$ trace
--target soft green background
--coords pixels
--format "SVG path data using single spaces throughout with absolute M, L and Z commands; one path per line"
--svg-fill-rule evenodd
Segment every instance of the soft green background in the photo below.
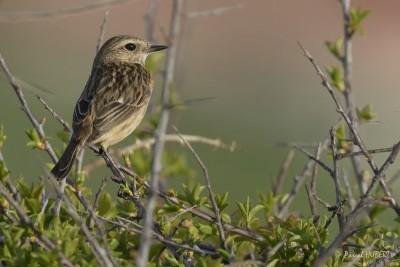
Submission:
M 288 149 L 273 147 L 278 142 L 318 142 L 324 138 L 338 117 L 331 98 L 321 86 L 319 78 L 297 45 L 300 40 L 322 66 L 339 63 L 325 50 L 324 41 L 336 39 L 342 32 L 341 8 L 338 1 L 326 0 L 247 0 L 242 8 L 220 15 L 186 20 L 189 31 L 186 48 L 182 49 L 176 77 L 177 87 L 183 99 L 214 97 L 214 101 L 193 106 L 186 110 L 173 113 L 172 123 L 183 133 L 219 138 L 228 143 L 235 140 L 241 148 L 233 153 L 201 145 L 194 146 L 208 167 L 214 190 L 221 193 L 229 190 L 231 200 L 243 200 L 248 194 L 255 199 L 256 192 L 268 192 Z M 85 5 L 86 1 L 40 1 L 2 0 L 0 6 L 0 51 L 14 75 L 47 89 L 50 93 L 39 91 L 25 91 L 26 96 L 37 117 L 46 116 L 46 133 L 51 135 L 60 130 L 59 124 L 51 118 L 34 97 L 39 94 L 66 119 L 70 122 L 74 105 L 84 86 L 90 70 L 105 8 L 78 15 L 18 22 L 5 20 L 1 15 L 6 12 L 53 10 L 58 8 Z M 398 79 L 400 75 L 399 60 L 400 35 L 399 2 L 394 0 L 380 1 L 352 1 L 354 7 L 360 6 L 374 10 L 364 24 L 368 34 L 364 37 L 356 36 L 354 42 L 354 89 L 359 107 L 372 102 L 379 121 L 362 127 L 361 134 L 369 148 L 392 146 L 400 137 L 399 91 Z M 14 176 L 22 175 L 35 182 L 44 173 L 43 166 L 49 159 L 45 153 L 25 147 L 27 139 L 23 131 L 32 127 L 21 110 L 15 95 L 6 81 L 0 79 L 0 123 L 5 125 L 8 138 L 3 153 Z M 106 38 L 119 34 L 145 35 L 143 17 L 147 9 L 147 1 L 141 0 L 111 7 L 106 28 Z M 156 39 L 164 44 L 162 31 L 167 31 L 172 0 L 162 0 L 156 27 Z M 193 1 L 192 10 L 204 10 L 241 3 L 243 1 L 211 0 Z M 332 181 L 324 175 L 319 178 L 319 192 L 327 201 L 334 202 L 334 190 Z M 300 173 L 306 158 L 297 153 L 285 188 L 291 186 L 294 175 Z M 309 209 L 303 189 L 292 209 L 308 214 Z M 394 173 L 400 166 L 396 162 L 389 173 Z M 106 186 L 110 192 L 116 190 L 110 183 Z M 155 94 L 152 101 L 158 101 L 160 94 Z M 132 141 L 132 137 L 124 143 L 115 147 L 120 147 Z M 378 163 L 382 164 L 384 157 L 379 156 Z M 192 160 L 192 166 L 202 173 Z M 57 140 L 54 146 L 61 147 Z

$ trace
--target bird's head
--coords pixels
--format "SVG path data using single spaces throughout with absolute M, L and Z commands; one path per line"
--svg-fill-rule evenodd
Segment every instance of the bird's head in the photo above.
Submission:
M 141 38 L 127 35 L 119 35 L 111 38 L 104 43 L 98 52 L 94 61 L 95 65 L 100 64 L 123 63 L 139 63 L 144 65 L 146 59 L 149 54 L 156 51 L 163 50 L 168 47 L 164 45 L 153 45 Z

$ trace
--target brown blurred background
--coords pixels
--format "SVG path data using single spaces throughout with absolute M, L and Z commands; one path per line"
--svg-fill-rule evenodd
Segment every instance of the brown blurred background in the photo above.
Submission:
M 322 140 L 339 117 L 330 96 L 320 84 L 320 80 L 298 46 L 298 40 L 311 52 L 321 67 L 331 64 L 339 64 L 328 52 L 323 42 L 335 39 L 342 33 L 341 8 L 338 1 L 328 0 L 291 1 L 287 0 L 218 0 L 199 0 L 192 3 L 191 11 L 199 11 L 244 3 L 243 7 L 217 16 L 201 17 L 184 20 L 189 31 L 187 46 L 177 72 L 178 89 L 182 99 L 213 97 L 213 101 L 192 106 L 185 110 L 173 112 L 172 121 L 182 133 L 203 135 L 213 138 L 219 138 L 228 143 L 234 140 L 241 149 L 231 152 L 202 145 L 194 146 L 209 168 L 214 190 L 219 193 L 230 191 L 231 201 L 242 200 L 248 195 L 256 198 L 256 192 L 266 192 L 270 190 L 273 177 L 289 149 L 273 146 L 280 142 L 317 142 Z M 26 96 L 36 115 L 47 117 L 46 130 L 50 136 L 61 129 L 37 101 L 34 94 L 39 94 L 67 120 L 71 121 L 73 107 L 84 86 L 90 70 L 102 22 L 106 8 L 74 15 L 45 19 L 18 21 L 7 19 L 3 15 L 15 12 L 53 10 L 84 5 L 89 1 L 40 1 L 2 0 L 0 4 L 0 51 L 13 74 L 24 80 L 38 85 L 49 91 L 26 91 Z M 378 117 L 378 122 L 361 126 L 361 133 L 368 148 L 389 147 L 400 139 L 400 92 L 398 88 L 400 33 L 399 2 L 394 0 L 380 1 L 352 1 L 352 6 L 372 9 L 372 13 L 365 21 L 366 36 L 354 38 L 354 88 L 356 104 L 361 107 L 371 102 Z M 15 177 L 22 175 L 34 182 L 44 173 L 42 164 L 49 159 L 45 154 L 25 146 L 27 139 L 23 131 L 32 127 L 20 109 L 15 95 L 6 81 L 0 79 L 0 123 L 6 126 L 7 141 L 3 151 L 8 165 Z M 143 18 L 149 3 L 145 0 L 137 0 L 110 7 L 106 30 L 106 38 L 119 34 L 145 35 Z M 162 0 L 154 36 L 159 43 L 165 43 L 162 31 L 168 31 L 172 0 Z M 325 175 L 318 180 L 320 192 L 326 193 L 326 200 L 333 201 L 333 184 Z M 293 176 L 300 172 L 306 160 L 300 153 L 296 153 L 295 162 L 290 171 L 286 189 L 291 185 Z M 300 209 L 306 202 L 304 191 L 292 209 Z M 200 168 L 191 160 L 191 165 L 198 170 L 198 181 L 203 182 Z M 395 173 L 400 165 L 396 162 L 389 173 Z M 378 164 L 382 163 L 384 156 L 377 156 Z M 154 94 L 153 101 L 159 101 L 159 94 Z M 60 142 L 55 140 L 54 145 L 60 147 Z M 303 212 L 309 213 L 307 206 Z

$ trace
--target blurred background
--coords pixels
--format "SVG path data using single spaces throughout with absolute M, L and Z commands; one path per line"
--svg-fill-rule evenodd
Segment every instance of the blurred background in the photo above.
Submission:
M 214 191 L 220 193 L 228 191 L 232 205 L 250 195 L 254 201 L 258 192 L 268 192 L 289 149 L 275 145 L 284 142 L 296 142 L 315 143 L 323 140 L 339 117 L 329 94 L 321 85 L 321 81 L 297 44 L 299 40 L 315 58 L 321 67 L 339 64 L 326 48 L 323 42 L 336 40 L 342 33 L 341 7 L 338 1 L 326 0 L 293 1 L 255 0 L 202 0 L 190 2 L 190 11 L 202 11 L 228 6 L 241 6 L 219 15 L 184 19 L 184 30 L 187 35 L 186 45 L 182 49 L 176 75 L 176 88 L 182 100 L 212 97 L 213 101 L 204 102 L 173 113 L 171 121 L 183 134 L 194 134 L 220 139 L 226 143 L 237 142 L 238 148 L 233 152 L 199 144 L 194 147 L 208 167 Z M 71 15 L 44 18 L 9 17 L 9 13 L 51 11 L 88 5 L 95 2 L 78 0 L 68 1 L 41 1 L 1 0 L 0 5 L 0 52 L 14 75 L 23 80 L 39 86 L 45 90 L 26 90 L 25 95 L 37 117 L 47 117 L 45 132 L 52 137 L 61 127 L 38 102 L 35 95 L 39 95 L 65 119 L 71 123 L 73 109 L 89 75 L 104 14 L 109 9 L 105 39 L 118 34 L 145 36 L 144 16 L 147 12 L 148 0 L 116 1 L 113 5 Z M 370 102 L 378 116 L 376 122 L 361 126 L 361 133 L 368 148 L 390 147 L 400 139 L 400 92 L 398 87 L 400 52 L 400 20 L 398 14 L 400 2 L 393 0 L 381 1 L 352 1 L 352 6 L 373 10 L 363 25 L 367 34 L 363 37 L 355 36 L 353 49 L 354 65 L 353 87 L 357 106 L 362 107 Z M 45 153 L 26 147 L 27 138 L 24 131 L 32 128 L 7 81 L 0 79 L 0 124 L 4 125 L 7 138 L 3 153 L 14 177 L 23 176 L 34 183 L 44 172 L 44 167 L 49 158 Z M 162 45 L 169 27 L 172 0 L 161 0 L 156 22 L 155 40 Z M 334 202 L 334 187 L 331 179 L 320 170 L 317 192 L 327 201 Z M 297 152 L 284 186 L 286 191 L 291 187 L 294 175 L 300 173 L 306 161 L 305 156 Z M 304 186 L 291 209 L 304 214 L 310 214 Z M 190 165 L 198 172 L 197 181 L 204 184 L 201 169 L 190 159 Z M 153 102 L 159 102 L 161 85 L 159 77 Z M 114 147 L 121 147 L 135 140 L 133 136 Z M 93 152 L 87 150 L 86 163 L 94 159 Z M 397 161 L 388 174 L 394 174 L 400 167 Z M 379 154 L 376 158 L 379 166 L 387 156 Z M 61 143 L 56 137 L 52 142 L 55 147 L 61 148 Z M 116 190 L 109 182 L 106 190 Z M 399 201 L 400 193 L 397 189 L 395 195 Z M 98 179 L 92 187 L 97 188 Z M 354 174 L 348 171 L 350 178 Z

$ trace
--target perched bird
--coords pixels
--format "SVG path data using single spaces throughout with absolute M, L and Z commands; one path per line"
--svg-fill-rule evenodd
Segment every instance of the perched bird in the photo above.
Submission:
M 144 117 L 153 89 L 153 81 L 149 72 L 145 67 L 145 62 L 148 55 L 153 52 L 166 49 L 165 45 L 152 45 L 142 38 L 126 35 L 113 37 L 104 43 L 96 55 L 90 76 L 82 93 L 76 104 L 73 115 L 72 134 L 68 145 L 63 154 L 51 172 L 54 177 L 58 179 L 64 178 L 69 172 L 76 157 L 86 143 L 99 147 L 100 152 L 107 151 L 108 147 L 121 141 L 134 131 Z

